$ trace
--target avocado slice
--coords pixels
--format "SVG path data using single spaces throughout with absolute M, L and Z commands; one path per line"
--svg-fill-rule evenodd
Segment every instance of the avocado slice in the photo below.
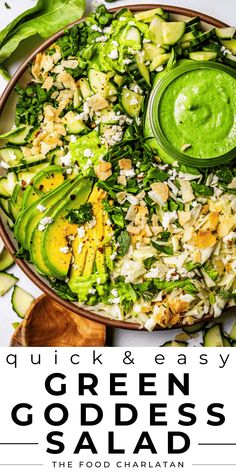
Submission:
M 80 302 L 86 302 L 94 285 L 101 286 L 106 283 L 108 277 L 108 273 L 107 269 L 111 267 L 111 265 L 107 258 L 111 255 L 111 240 L 113 233 L 111 227 L 107 221 L 107 215 L 104 211 L 102 202 L 106 196 L 106 192 L 95 187 L 90 196 L 89 201 L 93 207 L 93 213 L 95 220 L 95 225 L 91 228 L 89 224 L 84 225 L 85 234 L 82 236 L 77 235 L 72 244 L 72 248 L 74 261 L 70 271 L 70 276 L 68 284 L 71 290 L 77 294 Z
M 59 200 L 66 190 L 70 189 L 71 183 L 70 181 L 65 181 L 64 183 L 51 192 L 41 197 L 36 201 L 32 203 L 29 207 L 21 211 L 17 218 L 16 223 L 14 229 L 14 233 L 16 238 L 25 249 L 29 249 L 32 234 L 35 228 L 39 222 L 43 217 L 41 212 L 36 208 L 39 204 L 47 207 L 52 205 Z
M 71 260 L 71 252 L 65 253 L 59 249 L 69 246 L 68 245 L 67 238 L 71 235 L 76 235 L 77 229 L 77 224 L 71 224 L 65 217 L 69 208 L 77 208 L 86 202 L 92 189 L 93 182 L 92 179 L 86 178 L 80 178 L 75 187 L 73 187 L 73 195 L 76 197 L 71 201 L 71 192 L 65 197 L 54 215 L 54 219 L 52 223 L 46 227 L 45 231 L 43 231 L 42 252 L 45 263 L 54 277 L 62 280 L 66 278 L 69 268 Z
M 50 268 L 47 264 L 44 254 L 43 250 L 44 232 L 39 230 L 37 226 L 33 233 L 30 245 L 30 255 L 32 261 L 39 273 L 44 274 L 42 275 L 52 276 L 53 274 Z M 71 193 L 67 195 L 67 200 L 66 209 L 78 208 L 81 203 L 81 197 L 79 192 L 77 196 L 78 187 L 78 183 L 76 183 L 76 189 L 74 185 L 71 189 Z M 50 217 L 54 220 L 58 217 L 60 209 L 64 207 L 66 202 L 64 198 L 57 202 L 44 213 L 44 217 Z M 64 239 L 62 245 L 58 247 L 63 247 L 67 245 L 67 243 L 65 240 L 66 234 L 71 235 L 76 234 L 77 226 L 70 224 L 68 220 L 63 221 L 63 223 L 66 224 L 66 231 L 62 235 Z M 59 258 L 65 257 L 60 251 L 60 253 Z M 69 254 L 66 254 L 66 260 L 68 258 Z M 72 193 L 73 195 L 73 199 L 71 199 Z
M 41 195 L 53 190 L 64 182 L 65 179 L 64 170 L 63 168 L 57 165 L 53 165 L 44 169 L 35 175 L 29 186 L 27 188 L 24 193 L 22 204 L 22 208 L 25 208 L 38 199 Z

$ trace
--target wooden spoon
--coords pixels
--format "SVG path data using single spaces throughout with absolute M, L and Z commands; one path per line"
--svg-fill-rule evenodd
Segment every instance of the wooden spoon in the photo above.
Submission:
M 62 347 L 97 346 L 104 346 L 106 338 L 106 329 L 104 325 L 87 319 L 60 305 L 47 295 L 43 295 L 35 300 L 29 309 L 23 321 L 14 334 L 11 341 L 11 346 L 19 346 L 21 341 L 21 346 L 42 347 Z

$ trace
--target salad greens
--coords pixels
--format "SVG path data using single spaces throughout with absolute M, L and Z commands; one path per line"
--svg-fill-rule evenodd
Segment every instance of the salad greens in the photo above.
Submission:
M 85 9 L 85 0 L 38 0 L 37 4 L 32 8 L 24 12 L 15 19 L 5 28 L 0 33 L 0 64 L 10 57 L 11 55 L 22 41 L 37 34 L 43 38 L 47 38 L 70 23 L 82 17 Z
M 1 135 L 0 162 L 5 174 L 0 179 L 0 203 L 19 243 L 18 256 L 33 263 L 38 272 L 47 278 L 57 294 L 64 299 L 77 302 L 95 312 L 115 319 L 136 322 L 151 331 L 157 324 L 165 328 L 181 324 L 190 325 L 207 316 L 219 316 L 229 300 L 232 304 L 235 298 L 221 294 L 235 293 L 236 287 L 235 245 L 236 235 L 236 173 L 234 164 L 204 170 L 161 159 L 149 139 L 144 138 L 145 113 L 151 89 L 157 75 L 172 67 L 178 67 L 179 60 L 195 52 L 201 54 L 201 60 L 209 60 L 208 48 L 216 48 L 215 59 L 223 62 L 226 58 L 219 35 L 234 35 L 235 31 L 212 31 L 208 34 L 203 33 L 198 19 L 194 18 L 186 22 L 172 22 L 169 14 L 160 8 L 135 14 L 125 8 L 112 15 L 104 5 L 99 5 L 95 11 L 81 23 L 71 28 L 46 50 L 37 55 L 31 66 L 32 80 L 25 88 L 17 87 L 18 99 L 15 116 L 15 125 L 12 130 Z M 61 0 L 55 2 L 41 2 L 40 15 L 12 27 L 12 44 L 19 39 L 21 31 L 31 33 L 31 27 L 40 32 L 43 23 L 47 34 L 51 20 L 61 13 Z M 79 3 L 82 13 L 83 3 L 67 1 L 68 15 L 73 16 Z M 4 40 L 0 53 L 8 43 Z
M 76 209 L 70 210 L 69 210 L 67 215 L 66 217 L 71 223 L 75 223 L 79 225 L 81 225 L 89 221 L 93 218 L 92 205 L 91 203 L 86 203 L 81 205 L 79 209 L 75 210 Z

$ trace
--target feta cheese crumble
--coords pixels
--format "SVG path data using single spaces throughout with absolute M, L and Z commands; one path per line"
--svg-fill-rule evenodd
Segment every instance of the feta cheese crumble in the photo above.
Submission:
M 109 58 L 113 60 L 118 59 L 119 55 L 119 53 L 117 49 L 115 49 L 111 51 L 108 55 Z
M 44 205 L 40 204 L 38 204 L 36 208 L 38 208 L 36 209 L 42 213 L 46 210 L 46 207 Z
M 64 246 L 66 247 L 60 247 L 60 252 L 64 254 L 66 254 L 70 252 L 70 250 L 68 246 Z

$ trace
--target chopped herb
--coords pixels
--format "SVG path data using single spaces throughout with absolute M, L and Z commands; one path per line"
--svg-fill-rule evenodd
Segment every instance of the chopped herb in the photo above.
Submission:
M 164 253 L 168 255 L 173 255 L 173 248 L 174 247 L 170 246 L 159 244 L 155 241 L 151 241 L 152 244 L 154 248 L 158 250 L 159 252 Z
M 6 1 L 4 4 L 6 8 L 7 9 L 11 9 L 11 7 Z
M 82 205 L 77 209 L 69 210 L 66 216 L 70 223 L 81 225 L 87 222 L 92 220 L 93 217 L 92 204 L 89 202 Z
M 148 270 L 150 269 L 152 265 L 156 260 L 156 258 L 154 257 L 150 257 L 146 259 L 145 259 L 143 263 L 145 268 Z
M 123 257 L 127 252 L 129 248 L 131 240 L 129 233 L 125 230 L 119 234 L 119 235 L 117 239 L 118 247 L 117 253 L 121 256 Z
M 16 251 L 15 256 L 16 258 L 25 260 L 29 262 L 31 262 L 30 255 L 29 251 L 26 250 L 22 247 L 18 247 L 20 248 Z
M 78 299 L 77 295 L 72 292 L 69 287 L 68 284 L 62 281 L 55 279 L 57 280 L 50 280 L 50 284 L 55 291 L 59 297 L 65 300 L 74 301 Z
M 214 189 L 205 185 L 196 183 L 197 182 L 191 182 L 192 187 L 194 195 L 197 197 L 204 196 L 210 196 L 214 195 Z

